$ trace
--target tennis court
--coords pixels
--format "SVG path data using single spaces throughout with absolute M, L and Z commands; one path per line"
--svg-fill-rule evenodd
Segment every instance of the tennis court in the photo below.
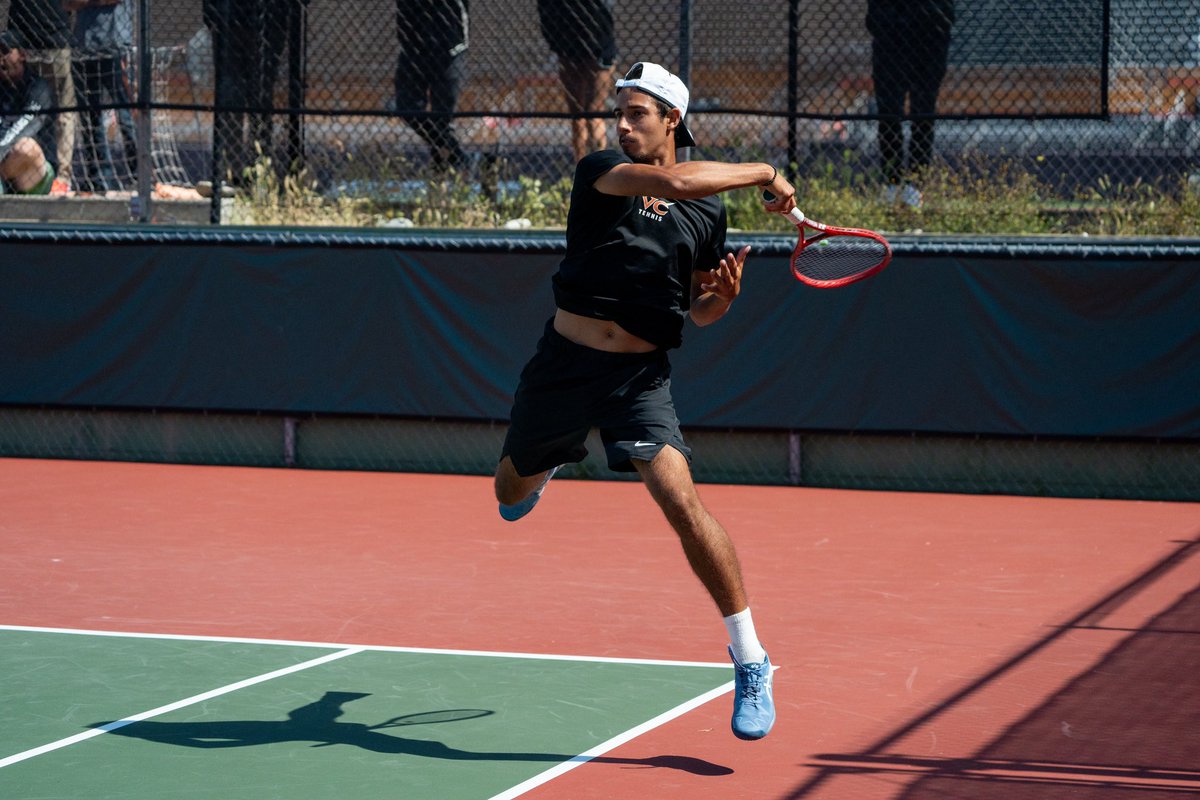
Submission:
M 728 731 L 731 671 L 724 661 L 724 629 L 648 495 L 631 482 L 555 480 L 535 514 L 513 526 L 496 517 L 487 477 L 5 459 L 0 460 L 0 721 L 0 796 L 18 798 L 548 798 L 627 797 L 866 798 L 1163 797 L 1200 791 L 1200 727 L 1195 724 L 1200 668 L 1200 519 L 1195 504 L 705 485 L 700 493 L 738 542 L 758 625 L 775 664 L 779 723 L 763 742 L 739 742 Z

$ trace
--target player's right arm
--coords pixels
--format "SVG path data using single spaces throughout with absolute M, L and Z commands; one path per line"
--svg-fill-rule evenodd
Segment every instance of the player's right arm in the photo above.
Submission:
M 593 185 L 596 190 L 606 194 L 622 196 L 647 196 L 677 199 L 696 199 L 739 188 L 758 186 L 770 192 L 776 199 L 766 206 L 769 211 L 787 211 L 794 206 L 795 189 L 773 166 L 761 162 L 730 163 L 711 161 L 688 161 L 666 166 L 637 163 L 619 163 L 597 179 Z

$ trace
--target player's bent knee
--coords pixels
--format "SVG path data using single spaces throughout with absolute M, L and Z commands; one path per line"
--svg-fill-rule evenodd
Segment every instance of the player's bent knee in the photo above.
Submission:
M 515 490 L 509 486 L 500 486 L 498 483 L 495 488 L 495 497 L 498 502 L 505 505 L 512 505 L 517 503 L 524 499 L 525 493 Z
M 504 504 L 512 504 L 522 499 L 517 496 L 512 481 L 503 475 L 498 471 L 494 480 L 494 494 L 497 501 Z
M 665 516 L 675 529 L 681 532 L 701 527 L 710 516 L 707 510 L 694 492 L 680 491 L 667 491 L 656 498 Z
M 517 472 L 510 459 L 506 457 L 498 465 L 494 479 L 494 492 L 496 500 L 500 503 L 510 505 L 521 501 L 528 493 L 528 479 L 522 478 Z

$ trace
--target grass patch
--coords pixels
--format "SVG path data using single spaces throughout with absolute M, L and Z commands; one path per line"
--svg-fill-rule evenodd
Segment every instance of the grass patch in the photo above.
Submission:
M 942 165 L 929 170 L 919 183 L 925 200 L 920 208 L 883 200 L 880 181 L 847 156 L 842 162 L 828 160 L 806 167 L 796 180 L 798 205 L 813 217 L 829 223 L 866 227 L 886 232 L 977 235 L 1200 236 L 1200 185 L 1182 176 L 1174 182 L 1128 184 L 1103 179 L 1066 197 L 1011 161 L 997 159 L 968 161 L 952 169 Z M 375 160 L 356 185 L 354 165 L 349 163 L 349 192 L 330 193 L 306 172 L 281 176 L 268 157 L 261 157 L 248 172 L 228 223 L 259 225 L 370 227 L 396 224 L 425 228 L 502 228 L 511 220 L 527 220 L 532 228 L 559 228 L 565 226 L 571 187 L 569 176 L 552 182 L 506 172 L 503 164 L 484 165 L 472 179 L 452 173 L 414 181 L 400 177 L 414 175 L 411 165 Z M 730 228 L 745 231 L 792 231 L 791 222 L 779 215 L 763 214 L 758 189 L 742 189 L 725 194 Z M 402 191 L 380 191 L 388 187 L 407 187 Z M 353 193 L 355 186 L 371 187 Z

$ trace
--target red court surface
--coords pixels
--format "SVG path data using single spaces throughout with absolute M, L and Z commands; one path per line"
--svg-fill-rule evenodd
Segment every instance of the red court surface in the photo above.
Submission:
M 779 722 L 767 740 L 739 742 L 728 731 L 728 694 L 612 750 L 615 760 L 586 764 L 525 794 L 529 798 L 1155 798 L 1200 793 L 1200 505 L 1180 503 L 1076 500 L 705 485 L 700 494 L 737 541 L 759 631 L 775 664 Z M 474 477 L 0 459 L 0 624 L 415 647 L 704 661 L 724 660 L 725 633 L 717 612 L 688 569 L 674 536 L 639 483 L 555 480 L 534 514 L 514 525 L 498 519 L 488 478 Z M 728 771 L 714 776 L 620 762 L 667 755 L 703 759 Z

